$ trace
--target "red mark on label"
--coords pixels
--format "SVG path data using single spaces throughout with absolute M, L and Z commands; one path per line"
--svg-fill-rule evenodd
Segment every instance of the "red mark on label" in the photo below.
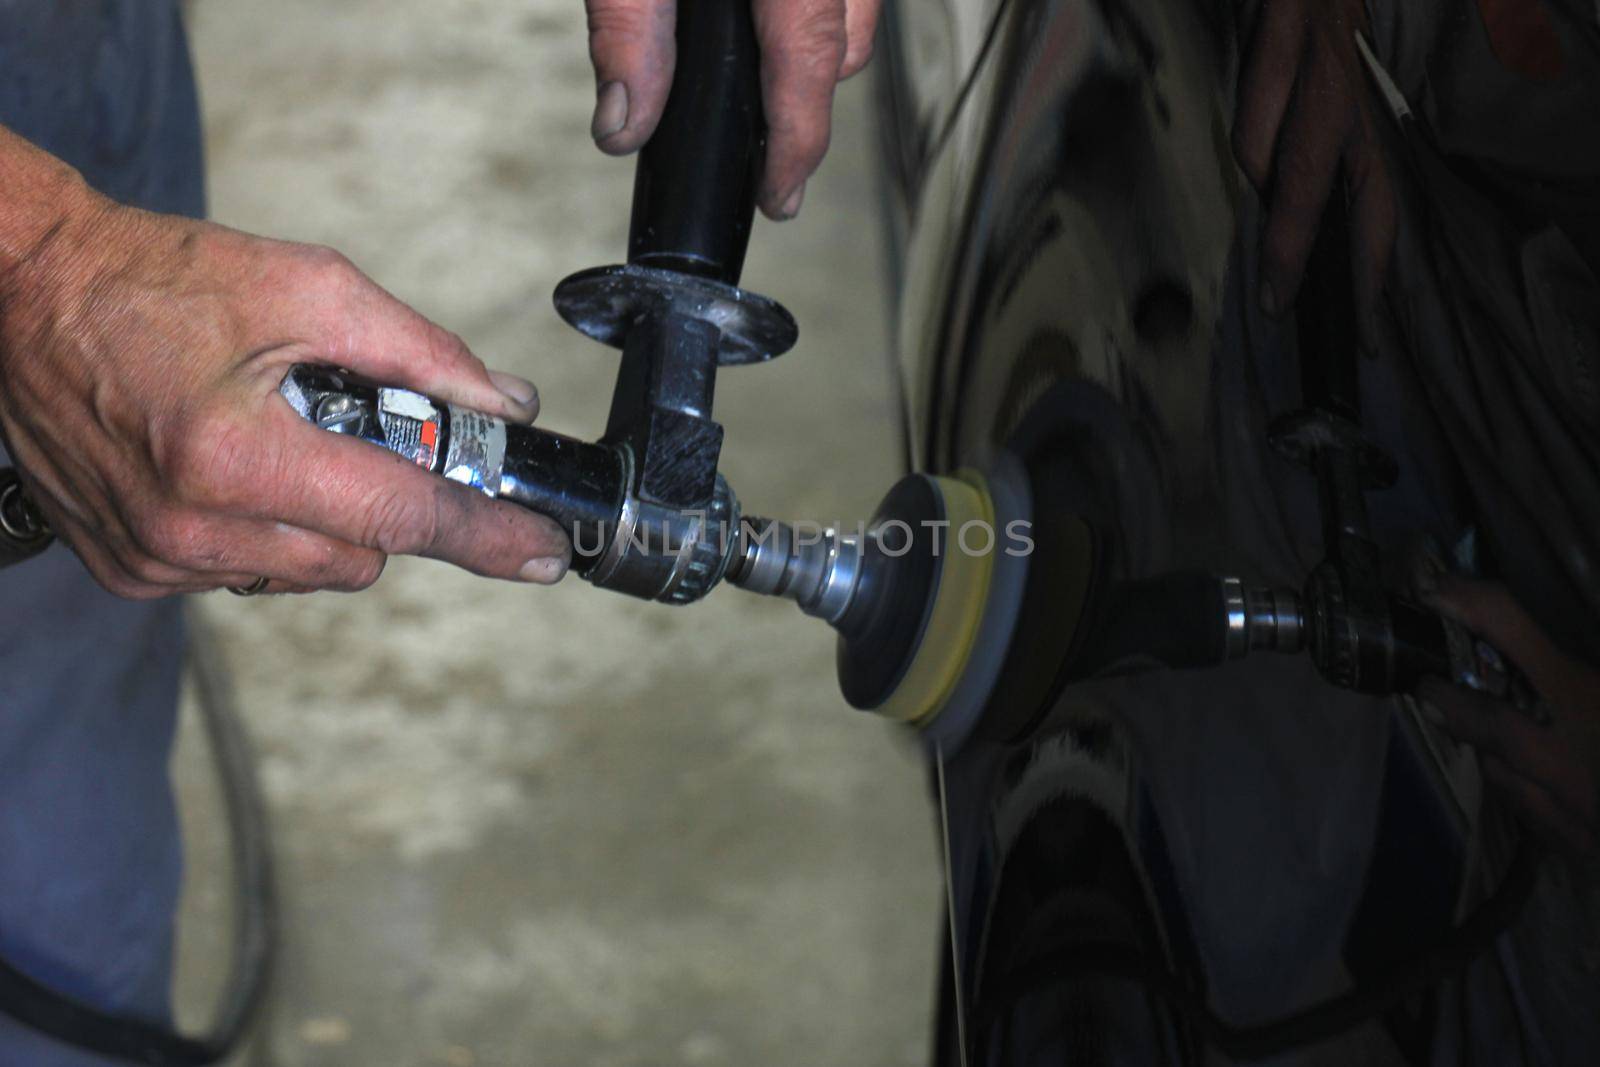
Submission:
M 430 469 L 436 450 L 438 435 L 438 423 L 431 421 L 423 422 L 420 432 L 420 447 L 416 456 L 417 465 Z

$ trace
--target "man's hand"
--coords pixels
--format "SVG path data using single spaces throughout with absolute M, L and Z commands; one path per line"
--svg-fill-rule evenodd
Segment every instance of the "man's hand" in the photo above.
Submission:
M 1417 694 L 1440 712 L 1444 729 L 1478 749 L 1486 778 L 1495 786 L 1532 833 L 1593 877 L 1600 877 L 1600 672 L 1563 654 L 1503 587 L 1444 577 L 1433 604 L 1488 640 L 1523 669 L 1552 714 L 1547 726 L 1488 696 L 1435 679 L 1427 679 Z
M 366 588 L 378 578 L 388 553 L 425 555 L 493 577 L 542 582 L 559 580 L 571 555 L 566 535 L 552 522 L 425 472 L 380 448 L 318 430 L 298 417 L 276 391 L 292 363 L 327 363 L 518 422 L 534 418 L 538 399 L 529 382 L 488 372 L 459 339 L 408 309 L 331 250 L 264 240 L 217 226 L 120 207 L 90 191 L 68 170 L 0 129 L 0 183 L 11 203 L 50 203 L 52 220 L 19 243 L 16 215 L 0 217 L 0 430 L 37 506 L 105 588 L 139 598 L 270 580 L 271 592 Z
M 754 21 L 762 52 L 763 101 L 769 132 L 767 156 L 758 202 L 763 212 L 773 219 L 790 219 L 800 211 L 806 181 L 826 154 L 830 135 L 832 102 L 836 83 L 860 71 L 870 58 L 881 0 L 753 0 Z M 675 55 L 675 0 L 587 0 L 590 51 L 599 87 L 591 134 L 607 153 L 624 154 L 638 150 L 650 138 L 662 113 L 672 81 Z
M 1358 310 L 1365 317 L 1374 309 L 1394 243 L 1396 210 L 1394 194 L 1375 134 L 1356 35 L 1365 25 L 1364 0 L 1262 0 L 1238 89 L 1233 144 L 1239 164 L 1268 206 L 1263 240 L 1261 306 L 1270 316 L 1284 313 L 1295 301 L 1323 210 L 1342 174 L 1351 193 L 1352 255 Z

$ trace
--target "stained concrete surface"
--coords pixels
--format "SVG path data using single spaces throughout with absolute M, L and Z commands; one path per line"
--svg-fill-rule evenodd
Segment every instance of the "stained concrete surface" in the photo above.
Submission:
M 362 595 L 243 601 L 217 594 L 196 602 L 233 668 L 272 809 L 286 926 L 266 1028 L 243 1062 L 278 1065 L 752 1065 L 915 1064 L 926 1059 L 941 884 L 924 780 L 915 751 L 887 726 L 846 709 L 835 691 L 829 633 L 788 606 L 724 589 L 690 610 L 645 606 L 569 579 L 553 590 L 492 583 L 426 561 L 394 560 L 379 585 Z M 206 105 L 213 217 L 246 230 L 338 246 L 382 284 L 461 335 L 489 362 L 539 382 L 547 427 L 591 437 L 602 422 L 617 358 L 559 323 L 548 294 L 565 273 L 621 256 L 633 166 L 595 152 L 586 136 L 593 91 L 579 0 L 279 0 L 197 0 L 190 25 Z M 751 510 L 824 520 L 864 516 L 898 471 L 866 84 L 842 90 L 834 148 L 796 223 L 757 225 L 745 283 L 784 300 L 803 326 L 800 348 L 771 365 L 728 371 L 719 382 L 718 410 L 729 444 L 723 467 Z M 228 891 L 219 813 L 191 706 L 176 766 L 190 848 L 179 983 L 182 1018 L 195 1022 L 219 973 Z

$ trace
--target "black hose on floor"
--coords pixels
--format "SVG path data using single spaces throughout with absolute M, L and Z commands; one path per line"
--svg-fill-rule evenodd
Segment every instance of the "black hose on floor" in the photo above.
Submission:
M 237 712 L 231 682 L 212 634 L 191 611 L 189 667 L 196 686 L 202 721 L 215 762 L 230 834 L 230 854 L 236 898 L 230 974 L 211 1026 L 200 1036 L 187 1036 L 148 1022 L 109 1015 L 51 990 L 0 958 L 0 1013 L 66 1044 L 101 1055 L 151 1067 L 201 1067 L 221 1062 L 234 1052 L 247 1032 L 263 999 L 271 971 L 277 928 L 277 912 L 268 824 L 249 741 Z

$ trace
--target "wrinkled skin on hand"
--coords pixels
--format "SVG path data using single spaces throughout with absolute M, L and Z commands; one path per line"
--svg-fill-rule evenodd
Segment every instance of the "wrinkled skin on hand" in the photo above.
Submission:
M 0 430 L 35 504 L 106 589 L 134 599 L 248 584 L 266 576 L 272 592 L 363 589 L 377 579 L 389 553 L 428 555 L 488 576 L 546 582 L 560 578 L 570 554 L 565 534 L 552 522 L 438 478 L 373 445 L 320 431 L 298 417 L 276 391 L 291 364 L 327 363 L 517 421 L 531 421 L 538 401 L 530 383 L 488 372 L 459 339 L 411 311 L 331 250 L 262 239 L 214 225 L 121 207 L 72 180 L 63 184 L 61 216 L 27 254 L 0 274 Z
M 1377 301 L 1395 240 L 1396 210 L 1394 191 L 1375 131 L 1373 106 L 1355 36 L 1367 25 L 1363 0 L 1262 0 L 1246 54 L 1237 97 L 1233 144 L 1240 167 L 1263 199 L 1266 211 L 1261 250 L 1261 306 L 1270 316 L 1286 312 L 1296 299 L 1324 208 L 1342 178 L 1350 200 L 1353 280 L 1359 313 L 1369 318 Z
M 1477 748 L 1485 776 L 1529 831 L 1600 886 L 1600 671 L 1561 652 L 1503 586 L 1446 577 L 1431 604 L 1488 640 L 1521 668 L 1551 712 L 1548 726 L 1484 694 L 1435 679 L 1426 679 L 1418 695 L 1436 710 L 1446 731 Z
M 753 14 L 760 47 L 764 108 L 769 130 L 767 156 L 758 203 L 765 215 L 779 220 L 795 217 L 803 201 L 805 182 L 821 163 L 829 145 L 833 96 L 836 84 L 860 71 L 870 58 L 882 0 L 753 0 Z M 598 145 L 609 154 L 626 154 L 641 148 L 654 131 L 666 103 L 676 57 L 674 0 L 586 0 L 590 50 L 599 88 L 592 133 Z

